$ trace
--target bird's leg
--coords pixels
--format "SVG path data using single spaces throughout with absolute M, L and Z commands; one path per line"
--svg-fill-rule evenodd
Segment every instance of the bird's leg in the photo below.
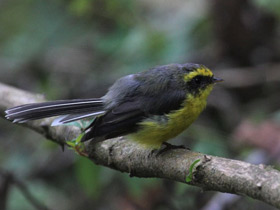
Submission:
M 156 154 L 154 155 L 158 156 L 170 150 L 177 149 L 185 149 L 189 150 L 189 148 L 184 147 L 186 146 L 180 145 L 173 145 L 166 142 L 163 142 L 161 148 L 157 149 L 151 151 L 151 154 Z
M 188 149 L 189 151 L 189 148 L 187 148 L 183 145 L 173 145 L 166 142 L 163 142 L 162 145 L 166 146 L 162 149 Z

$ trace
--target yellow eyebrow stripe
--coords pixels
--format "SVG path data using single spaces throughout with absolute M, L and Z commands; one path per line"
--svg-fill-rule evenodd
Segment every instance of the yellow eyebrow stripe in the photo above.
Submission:
M 203 76 L 207 76 L 212 77 L 213 75 L 213 74 L 210 69 L 201 67 L 202 68 L 199 68 L 189 73 L 185 74 L 184 79 L 187 82 L 194 78 L 195 77 L 199 75 Z

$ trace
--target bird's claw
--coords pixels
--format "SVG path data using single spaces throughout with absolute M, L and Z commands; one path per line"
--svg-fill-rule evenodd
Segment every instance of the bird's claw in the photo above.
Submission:
M 166 142 L 162 143 L 162 144 L 161 148 L 152 150 L 151 153 L 151 155 L 155 154 L 155 156 L 158 156 L 170 150 L 179 149 L 185 149 L 189 150 L 189 148 L 187 148 L 183 145 L 173 145 Z

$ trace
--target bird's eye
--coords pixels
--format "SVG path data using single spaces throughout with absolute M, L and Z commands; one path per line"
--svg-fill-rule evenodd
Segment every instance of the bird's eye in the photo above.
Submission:
M 202 80 L 201 77 L 195 77 L 194 80 L 195 84 L 199 85 L 200 84 Z

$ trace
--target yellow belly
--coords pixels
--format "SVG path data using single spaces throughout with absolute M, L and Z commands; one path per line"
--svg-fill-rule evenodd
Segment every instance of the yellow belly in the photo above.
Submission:
M 186 99 L 183 104 L 182 108 L 166 115 L 162 116 L 163 120 L 158 120 L 161 116 L 157 116 L 157 118 L 149 118 L 140 123 L 140 128 L 138 132 L 128 135 L 128 138 L 133 140 L 137 142 L 145 147 L 152 148 L 156 149 L 160 147 L 162 143 L 178 135 L 192 124 L 194 120 L 196 120 L 200 113 L 202 112 L 206 105 L 206 100 L 208 96 L 212 89 L 212 87 L 210 87 L 197 97 L 193 97 L 192 95 L 187 95 Z

